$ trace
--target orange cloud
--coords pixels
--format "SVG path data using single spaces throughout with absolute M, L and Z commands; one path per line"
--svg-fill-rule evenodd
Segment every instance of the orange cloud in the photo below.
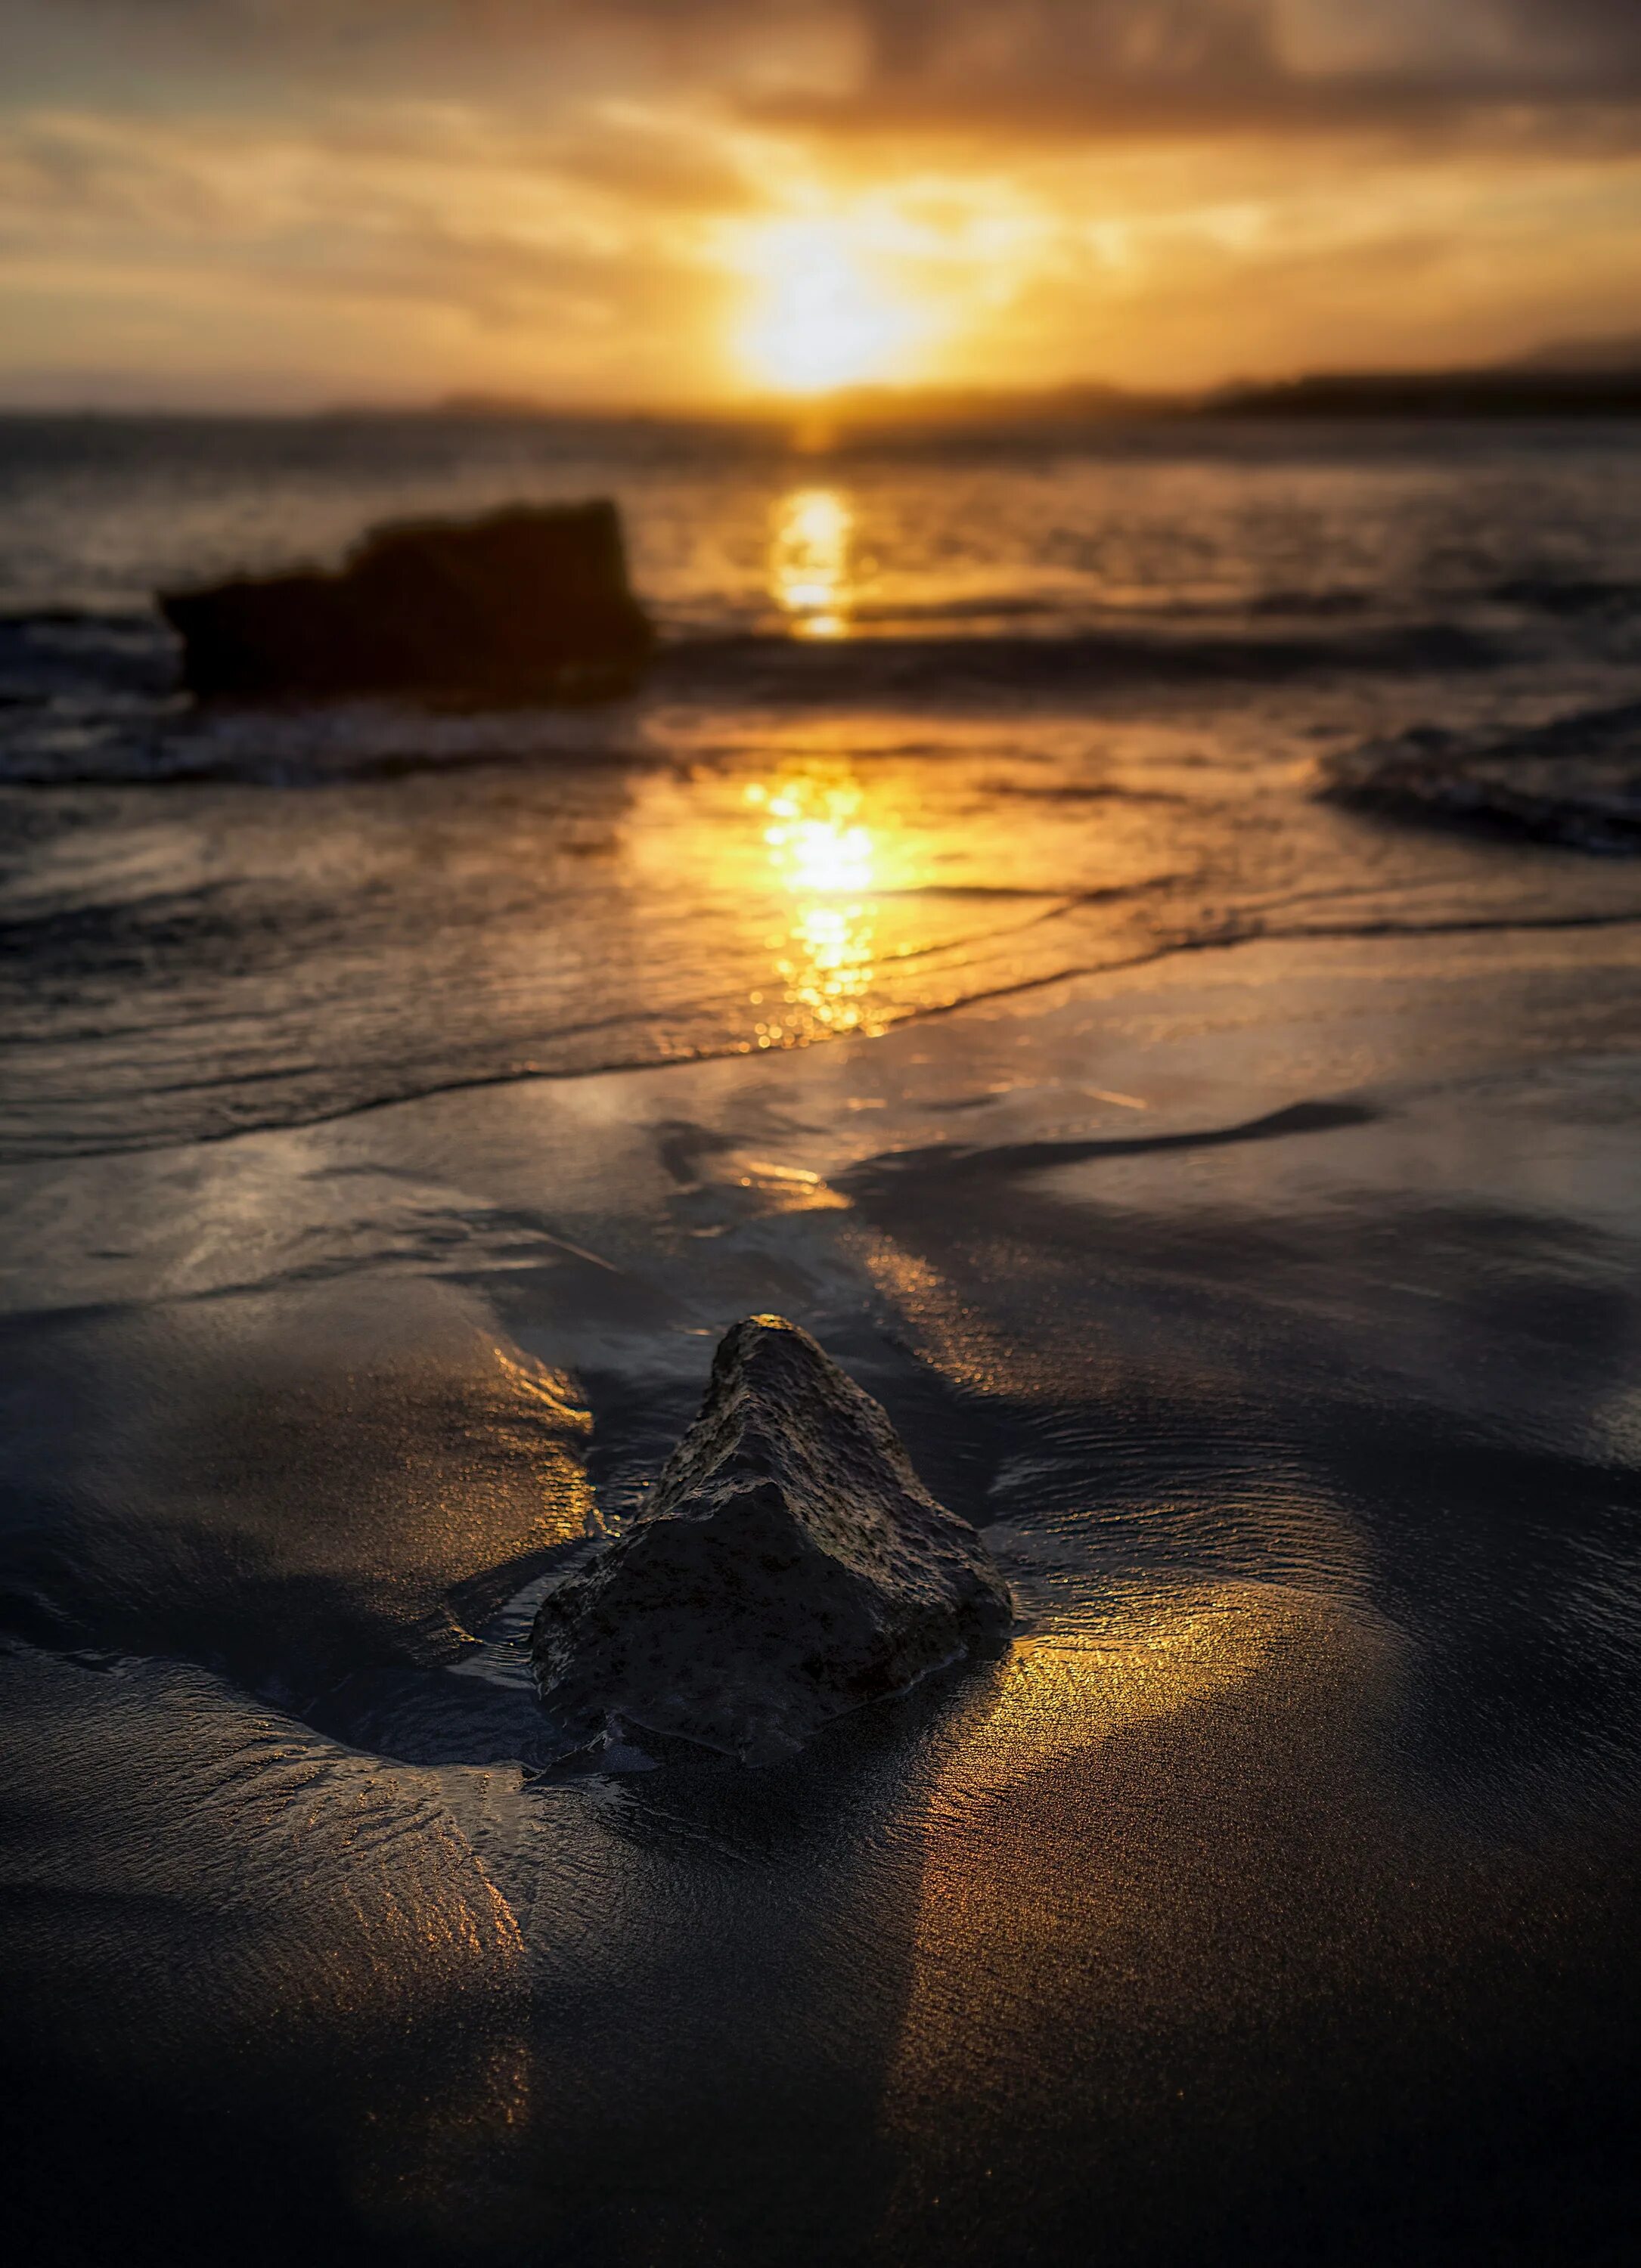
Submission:
M 7 0 L 11 68 L 0 102 L 0 399 L 302 400 L 494 387 L 575 399 L 665 400 L 874 375 L 1017 385 L 1085 375 L 1180 386 L 1323 363 L 1424 363 L 1487 357 L 1556 333 L 1641 326 L 1641 11 L 1622 0 L 763 0 L 757 8 L 676 0 Z

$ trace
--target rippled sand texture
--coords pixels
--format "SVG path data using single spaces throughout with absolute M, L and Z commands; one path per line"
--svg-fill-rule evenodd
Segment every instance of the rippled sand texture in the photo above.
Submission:
M 1610 2257 L 1630 2214 L 1637 1702 L 1634 939 L 1608 932 L 1496 939 L 1243 946 L 824 1049 L 433 1099 L 333 1127 L 11 1172 L 18 1251 L 5 1711 L 8 2032 L 41 2257 L 85 2258 L 116 2213 L 184 2257 L 713 2262 L 856 2262 Z M 544 1574 L 626 1501 L 691 1411 L 721 1325 L 771 1307 L 803 1320 L 885 1401 L 932 1487 L 987 1526 L 1025 1616 L 1009 1660 L 848 1727 L 795 1767 L 754 1774 L 713 1764 L 602 1780 L 531 1778 L 534 1718 L 517 1643 Z

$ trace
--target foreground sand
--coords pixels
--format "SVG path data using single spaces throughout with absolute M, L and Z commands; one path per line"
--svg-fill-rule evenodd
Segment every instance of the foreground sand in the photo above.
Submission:
M 1615 2259 L 1632 2218 L 1641 1603 L 1636 1550 L 1640 932 L 1241 946 L 808 1051 L 439 1097 L 324 1127 L 11 1172 L 13 1471 L 24 1519 L 4 1574 L 15 1641 L 0 1658 L 9 2065 L 29 2257 L 202 2257 L 630 2263 Z M 758 1309 L 802 1321 L 887 1404 L 930 1487 L 987 1528 L 1025 1616 L 1009 1660 L 843 1731 L 793 1768 L 531 1780 L 536 1720 L 514 1642 L 555 1562 L 625 1504 L 691 1414 L 721 1328 Z

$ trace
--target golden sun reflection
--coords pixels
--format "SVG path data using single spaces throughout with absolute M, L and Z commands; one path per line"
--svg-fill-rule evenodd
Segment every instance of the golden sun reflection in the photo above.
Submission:
M 973 1712 L 940 1778 L 943 1803 L 959 1808 L 985 1800 L 1140 1723 L 1172 1713 L 1253 1678 L 1292 1619 L 1287 1599 L 1268 1587 L 1224 1581 L 1212 1587 L 1112 1583 L 1108 1587 L 1108 1626 L 1105 1632 L 1019 1638 L 995 1681 L 986 1709 Z
M 1098 1624 L 1017 1644 L 985 1687 L 977 1681 L 934 1743 L 920 1833 L 920 1877 L 901 2026 L 886 2067 L 881 2117 L 913 2175 L 894 2200 L 883 2251 L 894 2254 L 905 2220 L 927 2231 L 931 2198 L 953 2226 L 993 2205 L 992 2156 L 1001 2133 L 1052 2134 L 1073 2084 L 1080 2109 L 1117 2142 L 1126 2129 L 1150 2149 L 1184 2099 L 1175 2088 L 1209 2037 L 1231 2038 L 1256 2006 L 1262 2028 L 1314 2003 L 1330 1955 L 1307 1977 L 1305 1961 L 1295 1886 L 1360 1868 L 1379 1820 L 1371 1797 L 1356 1814 L 1293 1793 L 1331 1787 L 1361 1736 L 1363 1718 L 1394 1691 L 1396 1649 L 1327 1597 L 1236 1579 L 1170 1584 L 1116 1578 L 1106 1586 Z M 1125 2024 L 1142 2047 L 1119 2061 L 1105 2047 Z M 1300 1853 L 1322 1870 L 1295 1872 Z
M 795 636 L 813 638 L 839 637 L 847 633 L 853 602 L 851 549 L 854 522 L 848 503 L 833 490 L 816 489 L 793 492 L 777 506 L 770 556 L 769 578 L 772 596 L 788 618 Z
M 878 831 L 864 819 L 865 795 L 860 782 L 848 774 L 795 773 L 770 784 L 752 782 L 745 791 L 746 804 L 763 816 L 762 841 L 766 859 L 780 886 L 795 902 L 787 930 L 771 940 L 782 987 L 779 1012 L 758 1018 L 755 1042 L 759 1049 L 802 1045 L 816 1038 L 856 1033 L 873 1036 L 885 1027 L 869 999 L 876 970 L 876 906 L 869 893 L 880 886 Z M 755 993 L 753 1005 L 773 1006 Z

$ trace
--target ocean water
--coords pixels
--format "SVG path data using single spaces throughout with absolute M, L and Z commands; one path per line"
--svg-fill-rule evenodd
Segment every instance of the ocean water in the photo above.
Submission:
M 1327 754 L 1423 725 L 1499 736 L 1623 701 L 1641 670 L 1641 454 L 1630 431 L 1128 428 L 1055 445 L 945 438 L 817 457 L 770 433 L 399 420 L 154 424 L 100 419 L 0 425 L 0 793 L 5 799 L 4 1009 L 13 1045 L 0 1155 L 55 1154 L 306 1121 L 460 1084 L 802 1044 L 1216 938 L 1629 916 L 1634 875 L 1341 821 L 1310 793 Z M 650 688 L 637 700 L 589 711 L 428 714 L 381 703 L 198 714 L 181 703 L 153 591 L 228 571 L 336 558 L 366 526 L 395 515 L 594 492 L 620 498 L 638 584 L 669 640 Z
M 1348 807 L 1324 792 L 1334 757 L 1430 732 L 1508 750 L 1581 718 L 1619 748 L 1641 690 L 1641 431 L 1149 426 L 1043 436 L 907 434 L 841 449 L 764 429 L 340 418 L 310 422 L 0 421 L 0 2063 L 26 2258 L 584 2268 L 949 2268 L 1619 2262 L 1633 2247 L 1641 1804 L 1641 864 Z M 759 1311 L 801 1322 L 884 1403 L 930 1488 L 984 1529 L 1019 1608 L 1009 1658 L 846 1725 L 794 1767 L 567 1771 L 542 1729 L 523 1641 L 543 1588 L 628 1515 L 697 1405 L 717 1335 Z M 599 708 L 188 707 L 152 593 L 196 578 L 336 556 L 382 518 L 592 492 L 617 495 L 664 649 L 641 693 Z

